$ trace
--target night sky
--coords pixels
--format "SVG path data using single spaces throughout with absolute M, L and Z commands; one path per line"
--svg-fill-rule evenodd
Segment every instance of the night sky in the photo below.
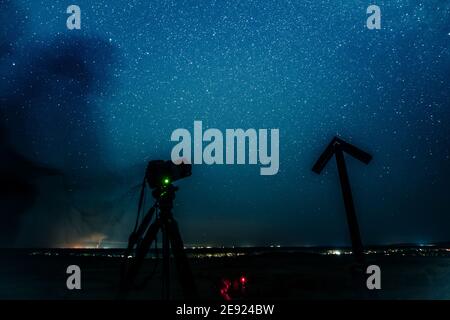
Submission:
M 278 128 L 280 132 L 280 170 L 276 176 L 260 176 L 260 165 L 195 165 L 191 177 L 180 182 L 174 212 L 187 245 L 350 245 L 336 164 L 332 160 L 321 175 L 311 172 L 312 165 L 335 134 L 372 154 L 374 160 L 368 165 L 346 157 L 364 244 L 450 242 L 450 1 L 435 0 L 421 1 L 212 1 L 112 1 L 18 1 L 0 0 L 0 174 L 0 247 L 54 246 L 71 245 L 91 239 L 104 238 L 112 243 L 125 241 L 134 224 L 140 184 L 148 160 L 169 158 L 174 142 L 169 141 L 172 131 L 180 127 L 193 131 L 193 120 L 202 121 L 204 128 L 256 128 Z M 368 30 L 366 8 L 373 3 L 381 7 L 381 30 Z M 81 7 L 81 30 L 68 30 L 66 9 L 71 3 Z

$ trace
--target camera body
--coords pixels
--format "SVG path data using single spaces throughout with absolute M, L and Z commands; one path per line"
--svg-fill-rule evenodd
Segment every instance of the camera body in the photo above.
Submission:
M 180 164 L 175 164 L 170 160 L 165 161 L 163 160 L 153 160 L 148 163 L 146 171 L 146 180 L 150 188 L 154 189 L 164 187 L 169 185 L 173 182 L 192 175 L 192 165 L 181 162 Z

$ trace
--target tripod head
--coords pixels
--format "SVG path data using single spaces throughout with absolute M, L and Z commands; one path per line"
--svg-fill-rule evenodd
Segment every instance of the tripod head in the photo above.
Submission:
M 169 198 L 173 196 L 174 197 L 175 196 L 175 192 L 179 190 L 179 188 L 178 187 L 173 185 L 174 184 L 168 184 L 167 186 L 163 186 L 156 188 L 152 190 L 152 194 L 153 198 L 157 201 L 159 201 L 164 198 Z
M 152 195 L 155 199 L 156 203 L 157 208 L 158 206 L 164 213 L 167 209 L 170 210 L 173 206 L 173 202 L 175 198 L 175 192 L 179 189 L 178 187 L 173 185 L 174 184 L 168 184 L 167 186 L 163 186 L 156 188 L 152 191 Z

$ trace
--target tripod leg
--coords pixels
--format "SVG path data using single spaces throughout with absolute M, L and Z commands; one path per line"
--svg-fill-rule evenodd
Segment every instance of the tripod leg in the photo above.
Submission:
M 134 247 L 137 243 L 138 241 L 147 229 L 152 219 L 155 212 L 155 206 L 154 206 L 152 207 L 151 207 L 139 226 L 136 231 L 132 232 L 132 233 L 129 238 L 128 245 L 126 252 L 126 257 L 131 254 L 132 251 Z
M 180 281 L 185 298 L 197 298 L 198 295 L 197 290 L 184 248 L 183 242 L 181 237 L 177 223 L 173 218 L 168 218 L 166 226 L 167 228 L 168 236 L 171 242 L 172 251 L 175 259 L 175 262 Z
M 126 275 L 124 282 L 124 289 L 129 287 L 133 282 L 138 273 L 141 266 L 152 244 L 155 239 L 158 232 L 161 227 L 161 221 L 158 217 L 149 227 L 139 247 L 137 248 L 136 255 Z
M 170 252 L 169 237 L 166 223 L 162 223 L 162 242 L 163 260 L 163 264 L 162 287 L 162 295 L 163 299 L 169 300 L 170 296 Z
M 150 223 L 152 219 L 155 212 L 156 207 L 154 206 L 152 207 L 151 207 L 146 215 L 142 221 L 139 227 L 136 232 L 136 237 L 139 238 L 142 236 Z

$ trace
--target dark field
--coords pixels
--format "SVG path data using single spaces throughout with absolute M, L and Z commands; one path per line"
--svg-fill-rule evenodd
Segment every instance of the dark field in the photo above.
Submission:
M 416 248 L 388 250 L 382 249 L 366 254 L 366 265 L 375 264 L 381 267 L 381 281 L 382 289 L 370 291 L 366 287 L 365 267 L 361 268 L 356 265 L 352 256 L 345 251 L 327 250 L 264 250 L 254 249 L 226 249 L 195 251 L 189 251 L 190 262 L 200 294 L 200 298 L 219 300 L 223 299 L 220 293 L 224 280 L 229 279 L 231 283 L 245 276 L 245 288 L 230 289 L 229 293 L 232 299 L 450 299 L 450 257 L 447 249 L 426 249 Z M 145 286 L 131 291 L 125 296 L 119 294 L 120 264 L 122 260 L 120 250 L 53 250 L 1 250 L 0 279 L 0 299 L 161 299 L 161 261 L 156 258 L 148 258 L 141 272 L 142 278 L 154 273 Z M 66 287 L 66 267 L 73 264 L 80 266 L 82 289 L 69 291 Z M 171 298 L 182 298 L 175 273 L 171 278 Z

